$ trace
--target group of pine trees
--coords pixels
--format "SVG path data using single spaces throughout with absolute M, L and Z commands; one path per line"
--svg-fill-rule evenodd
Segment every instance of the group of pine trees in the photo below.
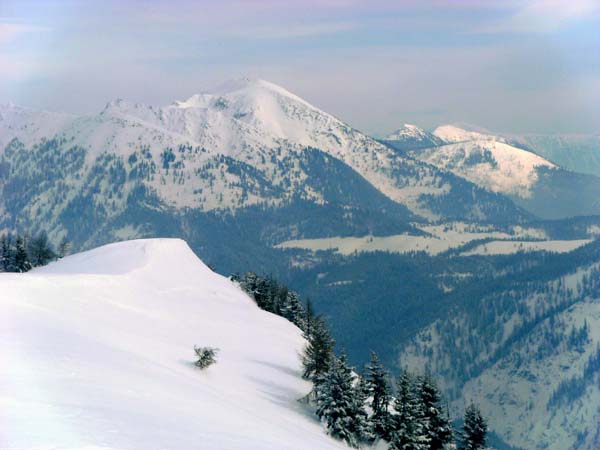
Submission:
M 360 375 L 350 366 L 344 353 L 338 357 L 335 353 L 335 343 L 323 318 L 315 314 L 309 300 L 305 307 L 298 295 L 271 277 L 261 277 L 251 272 L 242 276 L 231 277 L 248 293 L 254 298 L 258 306 L 288 319 L 302 330 L 308 342 L 303 355 L 303 377 L 313 382 L 314 390 L 309 396 L 316 405 L 316 414 L 332 436 L 342 440 L 352 447 L 358 448 L 362 445 L 382 439 L 388 442 L 390 450 L 440 450 L 446 448 L 456 438 L 459 450 L 476 450 L 486 448 L 487 424 L 476 406 L 471 404 L 466 410 L 462 430 L 454 433 L 448 411 L 444 409 L 440 393 L 434 380 L 428 375 L 415 375 L 405 370 L 395 384 L 375 353 Z
M 49 240 L 46 232 L 41 232 L 33 237 L 19 234 L 15 235 L 8 233 L 0 236 L 0 272 L 26 272 L 35 267 L 46 265 L 51 261 L 64 256 L 68 249 L 68 242 L 64 239 L 59 246 L 58 251 L 55 251 L 54 247 Z
M 455 438 L 448 411 L 444 409 L 440 393 L 434 380 L 428 375 L 415 375 L 405 370 L 394 385 L 388 372 L 380 362 L 376 354 L 372 353 L 371 360 L 359 376 L 349 365 L 344 354 L 338 357 L 334 354 L 334 342 L 321 319 L 316 317 L 311 327 L 311 333 L 307 335 L 308 343 L 303 360 L 305 377 L 315 383 L 314 395 L 317 408 L 317 414 L 331 435 L 344 441 L 352 447 L 358 448 L 364 443 L 368 444 L 380 439 L 388 441 L 390 450 L 440 450 L 446 448 Z M 487 424 L 476 406 L 472 405 L 465 412 L 463 430 L 456 435 L 459 450 L 474 450 L 486 448 Z
M 306 309 L 299 296 L 296 292 L 290 290 L 285 286 L 270 276 L 264 277 L 256 275 L 255 273 L 250 272 L 241 277 L 237 275 L 232 276 L 232 280 L 238 282 L 244 291 L 253 297 L 259 307 L 262 309 L 284 317 L 304 331 L 306 327 L 306 314 L 312 315 L 312 309 L 309 302 Z

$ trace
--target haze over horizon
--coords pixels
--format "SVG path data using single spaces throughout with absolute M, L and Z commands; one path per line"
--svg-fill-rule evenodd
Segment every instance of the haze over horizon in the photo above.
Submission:
M 407 122 L 428 128 L 444 123 L 471 123 L 497 132 L 600 133 L 600 3 L 595 0 L 475 1 L 372 1 L 367 5 L 355 0 L 294 1 L 254 0 L 200 1 L 108 2 L 6 0 L 0 6 L 0 102 L 74 113 L 98 113 L 108 100 L 119 97 L 153 105 L 165 105 L 213 87 L 226 79 L 247 76 L 275 82 L 359 129 L 379 136 L 387 133 Z

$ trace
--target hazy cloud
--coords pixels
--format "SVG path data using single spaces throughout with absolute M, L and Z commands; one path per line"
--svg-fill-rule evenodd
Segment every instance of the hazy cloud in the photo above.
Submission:
M 226 78 L 244 76 L 261 77 L 278 83 L 362 130 L 383 134 L 407 121 L 430 127 L 443 122 L 467 122 L 502 131 L 600 131 L 600 24 L 597 0 L 455 0 L 371 0 L 243 0 L 199 1 L 183 0 L 143 2 L 139 0 L 94 2 L 70 0 L 4 0 L 0 5 L 0 102 L 12 101 L 26 105 L 73 112 L 98 112 L 111 98 L 120 97 L 151 104 L 167 104 L 208 88 Z
M 30 33 L 37 33 L 51 30 L 47 27 L 44 27 L 12 22 L 0 22 L 0 44 L 6 44 L 17 39 L 19 37 L 25 34 Z

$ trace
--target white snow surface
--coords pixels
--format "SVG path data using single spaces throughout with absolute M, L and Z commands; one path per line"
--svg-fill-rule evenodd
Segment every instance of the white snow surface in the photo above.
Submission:
M 558 253 L 570 252 L 593 241 L 590 239 L 581 239 L 579 240 L 560 240 L 538 241 L 492 241 L 478 246 L 466 252 L 462 253 L 463 256 L 476 255 L 503 255 L 512 254 L 520 252 L 525 252 L 544 251 Z
M 466 129 L 458 127 L 454 125 L 440 125 L 431 133 L 435 136 L 448 143 L 466 142 L 476 140 L 498 140 L 503 141 L 504 139 L 497 136 Z
M 297 401 L 311 390 L 311 384 L 301 379 L 299 354 L 305 343 L 299 330 L 285 319 L 260 310 L 240 288 L 224 277 L 213 272 L 198 259 L 184 241 L 175 238 L 131 241 L 108 245 L 64 259 L 26 274 L 0 274 L 0 340 L 2 347 L 0 378 L 0 447 L 4 450 L 29 449 L 118 449 L 122 450 L 181 449 L 338 449 L 346 447 L 326 435 L 307 407 Z M 203 371 L 194 366 L 193 345 L 219 347 L 218 362 Z
M 525 198 L 530 195 L 531 189 L 538 179 L 538 168 L 545 167 L 553 170 L 557 166 L 534 153 L 513 146 L 503 142 L 496 141 L 484 136 L 468 141 L 456 143 L 419 151 L 415 156 L 419 159 L 434 165 L 441 169 L 450 171 L 470 181 L 479 186 L 494 192 L 519 196 Z

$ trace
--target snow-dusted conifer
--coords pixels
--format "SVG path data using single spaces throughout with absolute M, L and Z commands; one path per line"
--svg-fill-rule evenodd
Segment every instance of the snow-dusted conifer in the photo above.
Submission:
M 313 323 L 316 317 L 311 299 L 309 297 L 306 302 L 306 306 L 304 309 L 304 334 L 305 338 L 309 339 L 310 334 L 312 333 Z
M 482 416 L 478 407 L 471 403 L 466 409 L 464 417 L 464 422 L 458 449 L 461 450 L 477 450 L 484 449 L 486 445 L 487 428 L 487 424 L 485 420 Z
M 27 254 L 25 241 L 23 237 L 17 236 L 15 245 L 14 258 L 14 267 L 17 272 L 26 272 L 32 269 L 32 265 Z
M 354 380 L 351 369 L 347 365 L 345 357 L 339 358 L 334 358 L 327 372 L 321 375 L 321 381 L 316 387 L 317 414 L 326 427 L 329 434 L 344 441 L 352 447 L 357 447 L 358 443 L 357 435 L 356 400 L 353 384 Z
M 12 240 L 10 235 L 4 234 L 0 239 L 0 269 L 5 272 L 9 272 L 13 271 L 14 253 L 12 247 Z
M 283 317 L 284 317 L 297 326 L 303 331 L 305 327 L 304 316 L 304 309 L 300 298 L 296 292 L 292 291 L 287 291 L 283 304 L 281 308 L 281 313 Z
M 425 421 L 424 422 L 425 432 L 429 441 L 429 450 L 442 450 L 452 439 L 452 429 L 449 417 L 445 414 L 441 405 L 441 399 L 439 391 L 435 382 L 427 372 L 425 375 L 419 378 L 418 387 L 419 398 L 422 408 Z
M 369 420 L 371 427 L 371 431 L 374 436 L 385 439 L 389 441 L 391 424 L 391 415 L 389 411 L 389 406 L 391 399 L 391 388 L 389 380 L 389 375 L 380 362 L 376 353 L 372 351 L 370 363 L 367 365 L 365 374 L 369 396 L 371 400 L 370 404 L 372 412 Z
M 390 450 L 427 450 L 429 447 L 429 440 L 426 434 L 426 420 L 425 420 L 422 406 L 415 391 L 415 384 L 412 375 L 405 371 L 400 378 L 398 385 L 398 391 L 394 406 L 396 413 L 394 417 L 394 427 L 391 433 Z
M 47 264 L 56 257 L 56 255 L 48 239 L 46 232 L 41 232 L 29 241 L 28 246 L 28 253 L 32 266 L 42 266 Z
M 311 333 L 308 337 L 308 344 L 304 352 L 302 360 L 304 369 L 303 374 L 304 378 L 310 379 L 317 383 L 319 382 L 319 376 L 328 371 L 334 358 L 333 351 L 335 343 L 329 332 L 323 319 L 319 317 L 315 317 L 312 321 L 312 329 Z

